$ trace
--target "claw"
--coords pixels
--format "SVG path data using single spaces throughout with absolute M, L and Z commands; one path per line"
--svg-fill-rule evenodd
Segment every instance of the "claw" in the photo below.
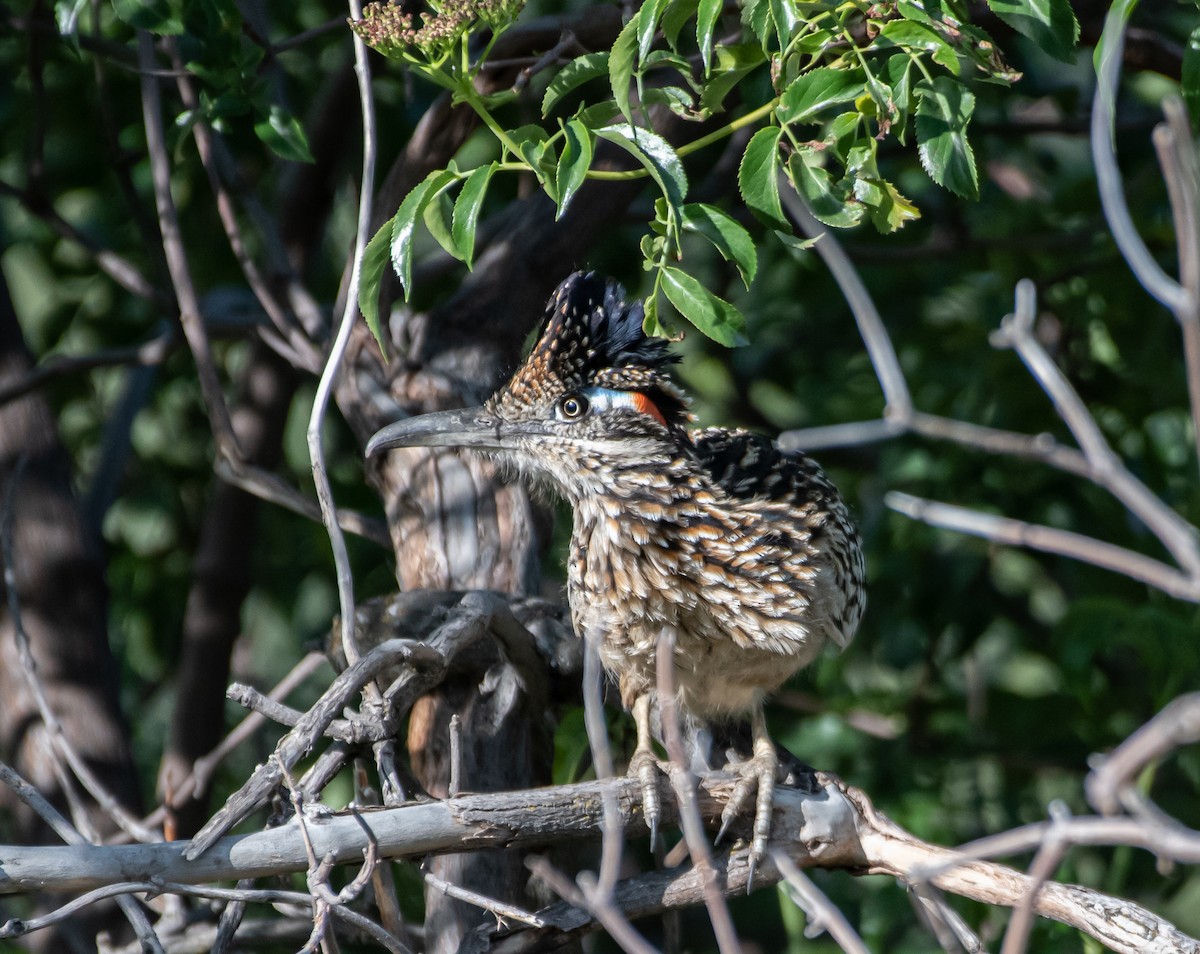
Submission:
M 740 776 L 722 811 L 721 826 L 713 844 L 720 844 L 731 823 L 745 811 L 758 784 L 758 775 L 754 768 L 753 759 L 729 764 L 726 768 L 739 774 Z
M 629 774 L 637 778 L 641 786 L 644 818 L 649 831 L 652 852 L 656 847 L 658 840 L 658 828 L 661 817 L 661 805 L 658 781 L 659 766 L 652 747 L 652 737 L 650 724 L 651 698 L 647 693 L 635 700 L 633 711 L 637 732 L 637 746 L 629 764 Z
M 661 816 L 661 806 L 658 782 L 658 763 L 652 751 L 639 750 L 634 753 L 629 765 L 629 774 L 637 778 L 641 786 L 644 818 L 650 833 L 651 848 L 657 844 L 658 827 Z
M 714 843 L 719 843 L 732 821 L 745 811 L 754 793 L 754 818 L 748 863 L 749 873 L 747 893 L 751 891 L 758 864 L 766 854 L 771 828 L 773 800 L 780 764 L 778 756 L 766 730 L 765 721 L 759 708 L 752 716 L 754 738 L 752 758 L 726 767 L 740 776 L 722 812 L 722 824 Z

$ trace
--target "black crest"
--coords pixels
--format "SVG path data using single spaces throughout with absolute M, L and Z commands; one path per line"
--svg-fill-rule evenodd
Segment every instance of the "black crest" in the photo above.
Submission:
M 667 367 L 679 359 L 670 353 L 667 341 L 647 336 L 643 329 L 644 311 L 640 302 L 626 302 L 624 288 L 617 282 L 590 272 L 576 272 L 563 281 L 551 296 L 537 343 L 506 389 L 513 400 L 523 401 L 589 386 L 641 392 L 650 398 L 668 423 L 682 426 L 687 420 L 687 399 L 667 373 Z
M 570 365 L 570 369 L 586 376 L 608 369 L 631 368 L 658 369 L 679 359 L 671 354 L 666 341 L 647 336 L 643 330 L 644 310 L 640 301 L 626 302 L 625 290 L 620 283 L 592 272 L 575 272 L 560 284 L 549 300 L 537 349 L 555 342 L 558 355 Z

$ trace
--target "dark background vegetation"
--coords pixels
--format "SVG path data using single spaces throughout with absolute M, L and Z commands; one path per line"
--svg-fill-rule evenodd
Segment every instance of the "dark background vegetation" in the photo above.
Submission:
M 1044 818 L 1052 800 L 1086 811 L 1081 784 L 1090 754 L 1112 748 L 1174 696 L 1197 685 L 1200 620 L 1196 607 L 1100 569 L 933 529 L 886 509 L 883 494 L 896 489 L 1081 532 L 1160 557 L 1155 540 L 1100 488 L 1037 464 L 910 437 L 818 454 L 852 504 L 865 538 L 870 585 L 868 614 L 853 646 L 802 673 L 769 711 L 774 736 L 809 762 L 865 789 L 883 811 L 920 836 L 949 845 Z M 1094 79 L 1091 59 L 1104 5 L 1078 3 L 1083 39 L 1074 64 L 1053 61 L 994 19 L 987 22 L 1022 78 L 1013 88 L 979 85 L 972 139 L 981 173 L 980 200 L 967 203 L 929 182 L 912 150 L 886 149 L 886 170 L 923 216 L 890 236 L 863 226 L 839 236 L 877 299 L 919 408 L 933 413 L 1071 442 L 1049 401 L 1012 353 L 988 345 L 1023 276 L 1040 290 L 1038 334 L 1131 469 L 1185 517 L 1200 523 L 1200 496 L 1179 339 L 1172 317 L 1141 290 L 1115 248 L 1099 207 L 1086 133 Z M 77 41 L 58 37 L 53 16 L 63 5 L 27 2 L 0 12 L 0 262 L 10 303 L 0 301 L 1 387 L 59 359 L 139 345 L 176 321 L 154 219 L 132 31 L 103 4 L 83 4 Z M 66 453 L 86 560 L 45 577 L 39 601 L 68 604 L 93 570 L 108 590 L 89 610 L 113 650 L 133 776 L 119 745 L 96 756 L 144 808 L 158 804 L 157 779 L 185 660 L 180 637 L 197 598 L 198 550 L 222 497 L 193 358 L 182 346 L 153 368 L 122 363 L 52 376 L 33 391 L 50 414 L 37 427 Z M 331 315 L 352 242 L 362 134 L 352 87 L 350 34 L 340 23 L 263 57 L 251 90 L 228 61 L 232 51 L 294 37 L 345 14 L 336 4 L 299 0 L 219 9 L 240 22 L 189 55 L 215 64 L 200 86 L 217 120 L 239 178 L 269 219 L 293 209 L 282 234 L 305 288 Z M 847 307 L 815 252 L 793 254 L 760 230 L 760 275 L 748 294 L 715 254 L 704 280 L 747 314 L 749 344 L 731 352 L 694 333 L 684 339 L 679 376 L 694 396 L 699 422 L 744 425 L 767 433 L 878 417 L 884 402 Z M 206 560 L 217 593 L 234 594 L 233 675 L 267 688 L 328 633 L 338 604 L 328 540 L 320 524 L 268 504 L 252 508 Z M 263 357 L 254 332 L 264 320 L 222 233 L 207 180 L 186 127 L 170 122 L 184 110 L 168 83 L 166 113 L 175 199 L 222 381 L 230 400 Z M 1149 245 L 1171 271 L 1175 236 L 1150 137 L 1163 96 L 1179 90 L 1183 48 L 1198 19 L 1194 3 L 1170 0 L 1139 9 L 1118 112 L 1117 144 L 1130 206 Z M 1200 933 L 1200 879 L 1186 867 L 1158 873 L 1150 856 L 1127 849 L 1073 849 L 1057 875 L 1140 901 L 1191 934 Z M 876 951 L 930 951 L 902 890 L 889 879 L 815 875 Z M 312 497 L 305 430 L 316 377 L 283 369 L 269 420 L 280 440 L 263 462 Z M 436 93 L 379 59 L 374 62 L 382 170 L 405 145 Z M 801 918 L 781 895 L 768 890 L 734 904 L 740 931 L 764 951 L 833 950 L 831 943 L 803 941 Z M 648 200 L 634 199 L 625 225 L 609 231 L 577 261 L 560 261 L 558 279 L 579 264 L 614 274 L 636 295 L 643 281 L 635 246 L 650 212 Z M 377 496 L 365 483 L 359 443 L 335 412 L 328 421 L 328 457 L 338 503 L 383 517 Z M 1195 825 L 1200 757 L 1186 749 L 1144 780 L 1167 810 Z M 270 103 L 287 108 L 308 129 L 318 166 L 282 162 L 252 130 Z M 393 555 L 374 543 L 349 539 L 359 599 L 394 590 Z M 165 297 L 158 302 L 127 292 L 102 272 L 79 238 L 127 258 Z M 415 310 L 446 300 L 466 273 L 439 260 L 427 236 Z M 560 716 L 555 781 L 568 781 L 584 746 L 580 713 L 568 705 Z M 264 737 L 243 747 L 221 767 L 212 803 L 241 781 L 272 744 Z M 19 447 L 12 400 L 0 409 L 0 476 L 11 482 Z M 1033 950 L 1088 950 L 1073 931 L 1040 923 Z M 26 725 L 0 715 L 2 756 L 36 777 L 18 750 Z M 89 664 L 67 680 L 59 699 L 68 711 L 98 669 Z M 562 578 L 560 548 L 545 555 L 543 592 L 557 598 Z M 35 837 L 20 813 L 0 814 L 0 841 Z M 986 934 L 1002 930 L 1006 912 L 964 907 Z M 716 175 L 711 201 L 737 204 L 731 177 Z M 574 11 L 583 4 L 544 0 L 525 16 Z M 251 214 L 241 207 L 254 255 L 264 255 Z M 313 217 L 297 214 L 296 192 L 307 190 Z M 695 950 L 705 949 L 704 916 L 695 914 Z M 485 211 L 495 214 L 517 194 L 500 191 Z M 510 334 L 523 335 L 539 317 L 530 310 Z M 66 238 L 50 218 L 62 218 L 79 236 Z

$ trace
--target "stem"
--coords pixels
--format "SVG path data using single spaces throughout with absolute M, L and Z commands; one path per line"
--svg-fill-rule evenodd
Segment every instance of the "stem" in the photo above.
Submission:
M 780 97 L 776 97 L 767 103 L 736 119 L 720 129 L 686 144 L 677 150 L 676 154 L 682 158 L 696 151 L 730 136 L 738 130 L 756 122 L 768 115 L 779 105 Z M 610 181 L 623 181 L 647 177 L 649 173 L 644 169 L 617 171 L 589 170 L 586 178 Z
M 775 97 L 774 99 L 752 111 L 732 121 L 726 126 L 707 135 L 686 144 L 677 151 L 678 155 L 682 157 L 729 136 L 738 130 L 767 116 L 779 105 L 781 97 Z
M 475 112 L 507 151 L 514 156 L 520 157 L 519 149 L 500 124 L 496 121 L 480 98 L 470 78 L 464 77 L 460 83 L 456 84 L 456 91 L 461 97 Z M 523 164 L 520 168 L 531 168 Z

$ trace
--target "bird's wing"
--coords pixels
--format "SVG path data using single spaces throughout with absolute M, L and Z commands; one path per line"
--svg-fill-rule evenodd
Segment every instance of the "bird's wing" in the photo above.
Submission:
M 812 502 L 823 502 L 840 496 L 816 462 L 801 453 L 784 451 L 767 437 L 742 430 L 711 428 L 694 432 L 691 436 L 698 459 L 715 483 L 727 494 L 738 499 L 765 499 L 801 505 Z
M 865 608 L 863 561 L 858 536 L 842 497 L 814 460 L 802 454 L 784 451 L 766 437 L 739 430 L 732 431 L 713 428 L 691 434 L 697 456 L 715 484 L 729 496 L 743 502 L 757 517 L 747 522 L 753 549 L 762 552 L 776 570 L 803 555 L 802 562 L 820 568 L 817 577 L 809 583 L 813 607 L 809 621 L 821 621 L 826 636 L 842 648 L 852 639 Z

